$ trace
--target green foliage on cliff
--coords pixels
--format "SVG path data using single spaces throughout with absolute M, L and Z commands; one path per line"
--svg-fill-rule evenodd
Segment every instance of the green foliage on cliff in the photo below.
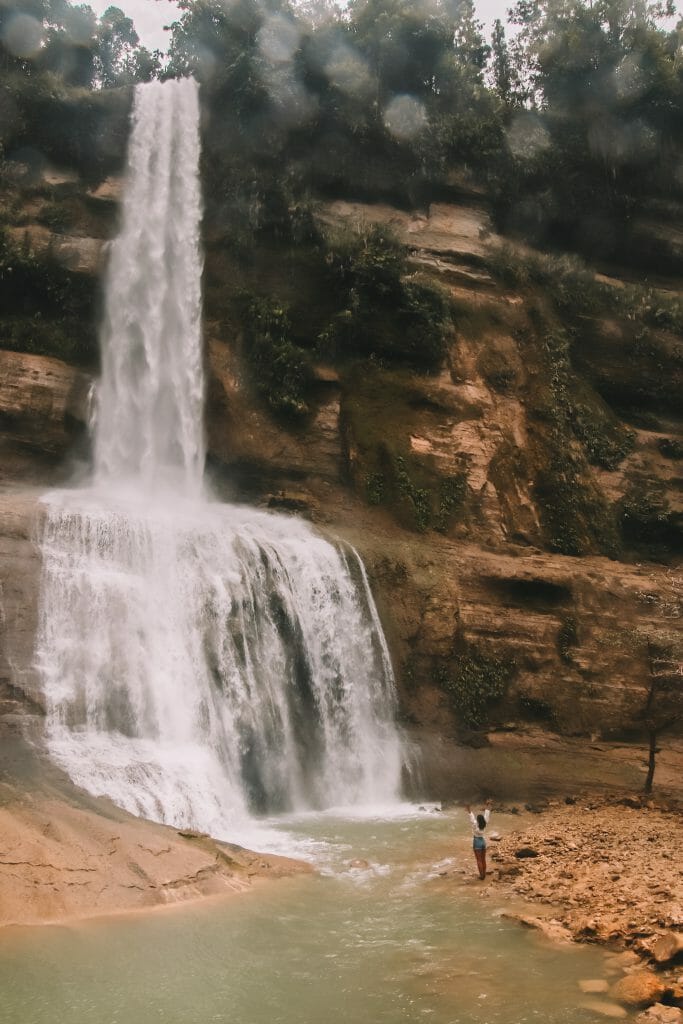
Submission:
M 436 680 L 447 696 L 461 724 L 468 728 L 480 728 L 486 724 L 492 707 L 505 696 L 510 682 L 517 670 L 513 660 L 500 658 L 485 652 L 475 644 L 468 644 L 462 652 L 437 671 Z
M 96 293 L 92 278 L 69 272 L 52 256 L 37 257 L 28 246 L 18 246 L 10 240 L 5 230 L 0 230 L 0 345 L 5 348 L 42 355 L 49 355 L 82 365 L 95 365 L 98 358 L 95 324 L 96 312 Z
M 312 377 L 310 362 L 303 350 L 293 342 L 291 325 L 286 309 L 274 301 L 263 298 L 246 298 L 242 305 L 242 319 L 244 335 L 243 349 L 257 391 L 273 413 L 291 418 L 300 418 L 308 412 L 307 393 Z
M 373 358 L 390 363 L 404 363 L 418 370 L 429 372 L 437 369 L 444 360 L 449 316 L 448 304 L 442 293 L 431 284 L 407 279 L 407 249 L 384 224 L 358 229 L 329 233 L 326 242 L 325 261 L 331 294 L 335 296 L 339 307 L 319 339 L 320 346 L 326 355 L 342 360 L 355 355 Z

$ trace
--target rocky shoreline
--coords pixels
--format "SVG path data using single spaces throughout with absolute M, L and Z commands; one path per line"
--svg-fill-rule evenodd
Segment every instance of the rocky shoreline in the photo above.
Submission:
M 614 952 L 606 961 L 606 971 L 611 977 L 586 981 L 586 1009 L 603 1016 L 619 1017 L 640 1009 L 639 1021 L 683 1022 L 683 815 L 678 805 L 627 795 L 617 796 L 600 794 L 549 800 L 538 806 L 527 805 L 517 827 L 514 818 L 523 808 L 512 806 L 500 807 L 494 821 L 500 829 L 489 843 L 489 872 L 482 896 L 505 894 L 539 906 L 538 915 L 513 911 L 506 915 L 542 932 L 551 940 L 601 943 Z

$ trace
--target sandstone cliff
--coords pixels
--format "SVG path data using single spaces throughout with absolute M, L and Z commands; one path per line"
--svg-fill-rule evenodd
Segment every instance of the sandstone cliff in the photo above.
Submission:
M 410 246 L 409 273 L 438 283 L 452 308 L 444 365 L 435 374 L 375 361 L 324 361 L 313 353 L 307 418 L 289 423 L 271 413 L 255 392 L 239 326 L 224 297 L 263 282 L 312 306 L 316 284 L 283 249 L 267 259 L 244 258 L 207 227 L 206 328 L 210 472 L 218 494 L 308 516 L 328 533 L 355 544 L 367 563 L 398 674 L 403 719 L 427 753 L 439 743 L 494 728 L 518 728 L 531 724 L 564 734 L 618 736 L 634 733 L 645 700 L 648 676 L 647 637 L 670 633 L 679 623 L 683 429 L 680 412 L 681 342 L 669 310 L 679 282 L 659 282 L 657 291 L 636 292 L 611 269 L 600 287 L 629 297 L 563 319 L 568 288 L 588 279 L 524 250 L 511 250 L 493 234 L 486 209 L 475 196 L 463 207 L 437 205 L 420 214 L 343 202 L 319 205 L 314 214 L 322 227 L 387 223 Z M 2 434 L 1 582 L 4 608 L 0 672 L 6 694 L 25 693 L 39 702 L 31 677 L 31 644 L 39 566 L 32 539 L 40 515 L 25 488 L 51 484 L 73 471 L 74 454 L 87 460 L 84 440 L 88 387 L 97 369 L 87 357 L 78 369 L 50 356 L 1 352 L 0 423 Z M 116 182 L 97 194 L 78 193 L 70 183 L 64 234 L 45 235 L 44 195 L 22 205 L 22 243 L 37 261 L 45 254 L 95 291 L 101 244 L 115 224 Z

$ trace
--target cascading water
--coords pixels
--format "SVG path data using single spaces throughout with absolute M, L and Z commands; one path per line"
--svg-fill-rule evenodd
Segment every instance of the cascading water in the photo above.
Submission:
M 49 752 L 77 784 L 134 812 L 165 822 L 228 836 L 254 815 L 275 811 L 394 802 L 399 788 L 402 746 L 394 725 L 395 699 L 390 660 L 362 563 L 354 551 L 332 546 L 301 520 L 213 502 L 202 497 L 203 445 L 198 154 L 197 84 L 187 79 L 136 87 L 122 230 L 113 245 L 106 288 L 102 379 L 99 386 L 94 440 L 95 475 L 92 489 L 55 492 L 44 498 L 43 569 L 36 663 L 47 695 Z

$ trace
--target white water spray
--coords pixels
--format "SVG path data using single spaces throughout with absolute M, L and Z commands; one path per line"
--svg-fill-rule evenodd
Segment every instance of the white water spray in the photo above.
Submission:
M 197 92 L 195 82 L 187 80 L 137 87 L 122 232 L 114 244 L 107 280 L 102 372 L 95 432 L 95 485 L 89 490 L 55 492 L 45 499 L 42 590 L 36 660 L 47 699 L 49 752 L 76 783 L 143 816 L 228 837 L 257 814 L 310 808 L 394 802 L 399 790 L 402 746 L 394 725 L 395 697 L 390 661 L 363 566 L 356 554 L 331 545 L 300 520 L 207 501 L 200 496 L 204 454 L 201 420 L 203 388 L 200 335 L 200 279 Z

